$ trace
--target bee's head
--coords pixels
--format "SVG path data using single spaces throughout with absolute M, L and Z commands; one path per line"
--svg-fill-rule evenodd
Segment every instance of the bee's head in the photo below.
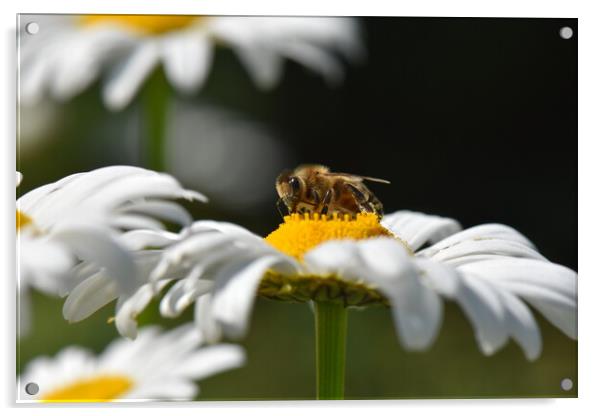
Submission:
M 305 185 L 303 179 L 293 174 L 292 170 L 286 170 L 281 172 L 276 181 L 276 188 L 278 195 L 290 210 L 292 204 L 299 199 L 302 194 L 303 189 Z

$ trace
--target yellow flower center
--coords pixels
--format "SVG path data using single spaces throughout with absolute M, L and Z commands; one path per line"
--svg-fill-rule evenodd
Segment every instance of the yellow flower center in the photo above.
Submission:
M 199 16 L 179 15 L 86 15 L 81 17 L 81 21 L 82 25 L 87 26 L 102 24 L 113 24 L 118 25 L 142 34 L 159 34 L 184 28 L 203 18 Z
M 382 236 L 396 238 L 393 234 L 381 225 L 377 215 L 370 213 L 362 213 L 353 218 L 348 215 L 341 216 L 335 215 L 331 217 L 315 214 L 293 214 L 284 218 L 284 222 L 274 231 L 266 237 L 265 241 L 280 251 L 302 261 L 304 254 L 321 243 L 332 240 L 350 239 L 359 240 Z M 263 278 L 258 291 L 259 295 L 269 299 L 296 302 L 306 302 L 310 300 L 341 302 L 344 306 L 362 306 L 375 304 L 388 305 L 388 301 L 374 286 L 359 282 L 346 280 L 335 275 L 296 275 L 290 276 L 269 271 Z M 406 243 L 398 239 L 410 252 L 412 251 Z
M 18 210 L 16 210 L 16 228 L 18 232 L 21 228 L 26 226 L 32 223 L 34 221 L 29 216 L 22 212 Z
M 91 378 L 78 380 L 72 383 L 44 394 L 41 398 L 41 402 L 103 402 L 112 401 L 121 397 L 133 387 L 134 383 L 129 377 L 121 375 L 99 375 Z
M 265 241 L 280 251 L 300 260 L 307 251 L 324 242 L 332 240 L 351 239 L 358 240 L 381 236 L 394 237 L 394 235 L 380 224 L 377 215 L 370 213 L 362 213 L 353 218 L 348 215 L 341 216 L 335 215 L 331 217 L 315 214 L 311 215 L 307 214 L 293 214 L 285 217 L 283 223 L 274 231 L 266 237 Z

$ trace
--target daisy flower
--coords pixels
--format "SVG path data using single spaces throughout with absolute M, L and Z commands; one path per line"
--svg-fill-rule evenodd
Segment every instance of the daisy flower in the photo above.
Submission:
M 327 82 L 334 84 L 342 80 L 344 72 L 338 55 L 350 60 L 358 60 L 363 54 L 357 21 L 348 18 L 296 17 L 239 17 L 156 15 L 75 15 L 71 16 L 35 16 L 40 28 L 39 35 L 20 34 L 20 99 L 26 103 L 36 102 L 46 93 L 59 100 L 67 100 L 79 93 L 100 77 L 104 78 L 102 94 L 106 106 L 115 110 L 123 108 L 130 102 L 146 79 L 157 66 L 162 65 L 169 83 L 180 92 L 191 93 L 200 89 L 206 79 L 211 67 L 214 48 L 218 46 L 230 47 L 239 58 L 258 87 L 265 89 L 275 86 L 281 77 L 285 58 L 289 59 L 323 76 Z M 24 23 L 30 17 L 21 17 Z
M 27 330 L 28 298 L 29 289 L 33 287 L 46 293 L 63 296 L 75 282 L 72 268 L 82 261 L 100 268 L 110 275 L 113 283 L 124 293 L 133 293 L 140 285 L 133 276 L 137 276 L 137 266 L 126 243 L 120 239 L 125 230 L 162 230 L 161 219 L 184 225 L 191 223 L 191 217 L 180 205 L 167 199 L 204 200 L 204 196 L 196 192 L 183 189 L 177 181 L 168 175 L 130 166 L 111 166 L 68 176 L 56 182 L 31 190 L 19 198 L 16 203 L 17 255 L 17 270 L 20 301 L 20 330 Z M 17 185 L 21 179 L 21 175 L 17 174 Z
M 29 363 L 17 382 L 17 396 L 19 402 L 88 402 L 133 401 L 166 399 L 175 400 L 191 400 L 199 393 L 195 381 L 242 366 L 246 358 L 242 348 L 234 345 L 223 344 L 200 348 L 202 338 L 192 325 L 188 324 L 163 333 L 156 327 L 145 327 L 136 341 L 120 339 L 114 341 L 98 356 L 86 349 L 75 346 L 65 348 L 52 358 L 37 358 Z
M 576 338 L 576 272 L 544 258 L 527 238 L 512 228 L 501 224 L 486 224 L 463 230 L 456 220 L 407 211 L 385 215 L 381 223 L 375 214 L 359 214 L 356 218 L 292 214 L 273 232 L 264 239 L 237 225 L 223 222 L 196 221 L 182 235 L 182 240 L 164 250 L 161 261 L 152 273 L 151 280 L 157 281 L 189 270 L 188 281 L 181 280 L 169 290 L 163 301 L 163 313 L 176 314 L 181 311 L 168 305 L 178 305 L 179 300 L 195 296 L 197 324 L 208 339 L 217 340 L 222 335 L 238 339 L 246 334 L 255 297 L 260 296 L 272 299 L 298 302 L 335 303 L 347 308 L 379 304 L 390 306 L 400 343 L 409 350 L 424 350 L 433 343 L 440 327 L 443 311 L 442 297 L 457 302 L 473 326 L 478 346 L 484 354 L 491 355 L 513 338 L 520 346 L 529 360 L 535 360 L 541 353 L 542 343 L 538 326 L 527 304 L 534 308 L 569 337 Z M 188 289 L 194 279 L 212 279 L 215 285 L 204 293 Z

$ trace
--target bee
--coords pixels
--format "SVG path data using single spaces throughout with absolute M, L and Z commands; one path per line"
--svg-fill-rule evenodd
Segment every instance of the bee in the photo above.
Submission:
M 315 213 L 329 215 L 336 214 L 348 214 L 353 217 L 358 213 L 375 213 L 381 218 L 383 214 L 383 205 L 363 182 L 368 181 L 389 184 L 390 182 L 386 180 L 352 174 L 333 172 L 326 166 L 315 164 L 299 165 L 295 170 L 284 170 L 276 179 L 276 189 L 279 197 L 277 204 L 279 212 L 283 216 L 283 205 L 289 213 Z

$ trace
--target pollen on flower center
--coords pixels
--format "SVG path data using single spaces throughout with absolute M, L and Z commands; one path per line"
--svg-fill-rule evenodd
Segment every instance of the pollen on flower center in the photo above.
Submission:
M 86 15 L 81 17 L 81 23 L 85 26 L 90 26 L 100 24 L 116 24 L 143 34 L 159 34 L 187 27 L 194 23 L 195 21 L 199 21 L 203 17 L 184 15 Z
M 280 251 L 291 256 L 301 260 L 305 253 L 319 244 L 330 240 L 351 239 L 358 240 L 381 236 L 393 237 L 392 233 L 382 226 L 379 222 L 378 216 L 372 213 L 362 213 L 353 218 L 348 215 L 342 217 L 337 215 L 331 217 L 315 214 L 311 215 L 307 214 L 293 214 L 285 217 L 284 222 L 274 231 L 266 237 L 265 241 Z
M 46 393 L 41 396 L 41 401 L 46 402 L 102 402 L 111 401 L 120 398 L 133 387 L 134 383 L 129 377 L 121 375 L 98 375 L 98 376 L 77 380 L 67 385 Z
M 16 210 L 16 227 L 17 231 L 26 226 L 32 223 L 34 221 L 29 216 L 19 210 Z

